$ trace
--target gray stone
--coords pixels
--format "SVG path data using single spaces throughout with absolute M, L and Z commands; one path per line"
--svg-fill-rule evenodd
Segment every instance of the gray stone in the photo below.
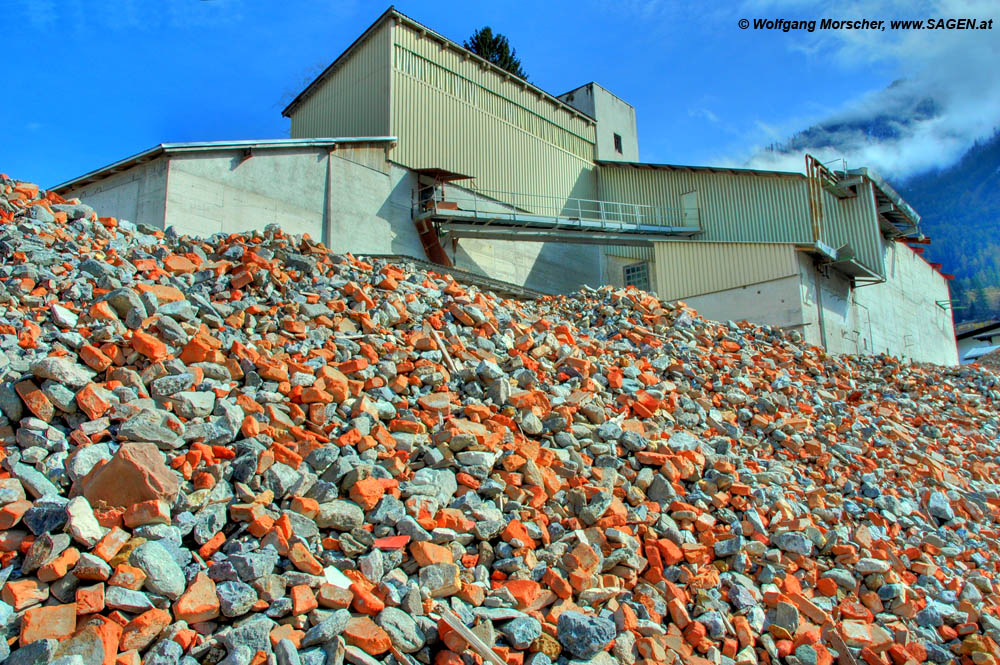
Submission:
M 230 648 L 225 658 L 219 661 L 218 665 L 249 665 L 252 661 L 255 654 L 250 648 L 243 645 L 237 644 Z
M 37 361 L 31 365 L 31 371 L 33 375 L 39 378 L 52 380 L 66 385 L 72 388 L 79 389 L 91 382 L 97 373 L 85 366 L 72 361 L 69 356 L 50 356 Z
M 279 641 L 274 650 L 275 655 L 278 665 L 301 665 L 301 663 L 298 652 L 295 646 L 289 639 L 286 638 Z
M 230 631 L 219 636 L 219 640 L 226 648 L 231 650 L 238 645 L 246 646 L 253 652 L 261 650 L 267 653 L 272 653 L 269 634 L 275 625 L 274 621 L 264 616 L 257 614 L 241 622 Z
M 302 640 L 301 645 L 305 647 L 316 645 L 323 645 L 333 641 L 336 637 L 342 633 L 351 617 L 350 611 L 346 609 L 341 609 L 334 612 L 330 617 L 315 625 L 307 631 Z
M 172 395 L 170 399 L 176 414 L 186 419 L 190 419 L 207 416 L 211 414 L 215 404 L 215 395 L 211 392 L 206 391 L 202 392 L 180 392 Z
M 66 471 L 71 480 L 75 482 L 89 473 L 98 462 L 104 460 L 111 460 L 112 454 L 108 445 L 102 442 L 77 448 L 69 458 L 66 467 Z
M 340 499 L 319 505 L 320 510 L 315 519 L 317 526 L 321 528 L 331 528 L 341 531 L 349 531 L 361 527 L 364 523 L 364 513 L 363 508 L 352 502 Z
M 616 626 L 611 620 L 598 617 L 591 617 L 575 611 L 565 611 L 559 617 L 557 625 L 557 638 L 561 645 L 577 658 L 584 659 L 592 658 L 604 649 L 616 636 Z
M 152 442 L 162 449 L 171 449 L 176 448 L 183 444 L 183 440 L 178 432 L 167 425 L 168 416 L 166 412 L 145 409 L 122 424 L 119 430 L 119 436 L 128 441 L 143 442 Z
M 541 635 L 541 625 L 539 621 L 532 617 L 524 617 L 514 619 L 500 626 L 500 632 L 506 637 L 508 641 L 514 649 L 525 650 Z
M 419 582 L 421 586 L 428 590 L 431 596 L 435 598 L 452 595 L 460 590 L 459 569 L 455 563 L 438 563 L 421 568 L 419 574 Z
M 717 558 L 723 558 L 736 555 L 741 549 L 743 545 L 743 538 L 740 534 L 733 537 L 717 541 L 714 546 L 715 554 Z
M 45 665 L 51 661 L 59 644 L 58 640 L 52 639 L 41 639 L 24 646 L 12 652 L 3 665 Z
M 151 592 L 166 596 L 172 600 L 176 600 L 184 591 L 186 587 L 185 577 L 183 572 L 168 550 L 157 541 L 147 541 L 131 552 L 129 559 L 130 564 L 142 570 L 148 575 L 144 586 Z
M 231 618 L 240 616 L 250 611 L 259 598 L 253 587 L 241 581 L 225 581 L 216 585 L 216 592 L 220 602 L 220 610 L 223 615 Z
M 800 661 L 801 665 L 817 665 L 818 661 L 818 655 L 814 647 L 808 644 L 803 644 L 795 649 L 795 657 Z
M 821 577 L 831 578 L 842 588 L 851 591 L 855 590 L 857 586 L 857 581 L 854 577 L 851 572 L 841 568 L 833 568 L 821 574 Z
M 105 602 L 106 606 L 112 609 L 118 609 L 125 612 L 138 614 L 153 608 L 152 604 L 148 597 L 145 593 L 117 586 L 107 586 L 105 593 Z
M 56 659 L 63 659 L 73 657 L 79 658 L 83 665 L 103 665 L 105 655 L 103 642 L 100 635 L 94 627 L 87 627 L 75 635 L 61 642 L 55 653 Z
M 789 634 L 794 634 L 798 627 L 799 621 L 799 616 L 798 609 L 790 603 L 784 602 L 778 602 L 775 611 L 773 623 L 774 624 L 786 630 Z
M 890 569 L 890 564 L 886 561 L 877 559 L 867 558 L 861 558 L 858 562 L 854 564 L 854 568 L 859 574 L 866 575 L 876 573 L 887 573 Z
M 43 474 L 28 465 L 19 462 L 11 465 L 11 472 L 22 484 L 27 492 L 37 499 L 46 496 L 59 496 L 61 493 L 58 487 Z
M 772 536 L 771 541 L 773 545 L 786 552 L 791 552 L 805 556 L 811 555 L 813 544 L 803 533 L 797 532 L 783 532 Z
M 279 557 L 277 552 L 271 548 L 266 548 L 260 551 L 230 556 L 229 561 L 235 568 L 241 580 L 248 582 L 255 580 L 271 573 L 276 565 Z
M 729 587 L 729 603 L 738 611 L 757 605 L 758 602 L 751 592 L 751 591 L 739 584 L 734 584 Z
M 955 515 L 954 511 L 951 506 L 947 495 L 942 492 L 936 491 L 930 493 L 928 501 L 928 510 L 930 514 L 939 519 L 948 522 L 954 519 Z
M 156 643 L 147 651 L 143 660 L 144 665 L 175 665 L 180 662 L 183 655 L 183 648 L 176 642 L 172 640 L 166 639 Z
M 138 293 L 128 288 L 119 288 L 108 293 L 104 298 L 115 311 L 128 328 L 133 329 L 139 328 L 147 313 L 141 298 Z
M 194 386 L 194 375 L 188 372 L 177 374 L 169 375 L 158 378 L 151 382 L 150 387 L 150 394 L 159 397 L 168 397 L 182 391 L 186 390 Z
M 99 524 L 87 499 L 81 495 L 70 500 L 66 507 L 67 521 L 65 529 L 73 538 L 90 549 L 103 537 L 107 530 Z
M 700 444 L 699 440 L 695 437 L 687 432 L 680 431 L 673 433 L 666 443 L 671 449 L 683 451 L 688 450 L 697 450 Z
M 424 647 L 424 638 L 413 618 L 404 612 L 394 607 L 386 607 L 376 616 L 375 621 L 389 636 L 394 646 L 404 653 L 414 653 Z

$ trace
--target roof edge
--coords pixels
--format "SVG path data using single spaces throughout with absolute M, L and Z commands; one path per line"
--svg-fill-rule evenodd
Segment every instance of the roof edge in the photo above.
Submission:
M 856 169 L 850 169 L 848 173 L 854 175 L 861 175 L 868 178 L 912 223 L 916 227 L 920 226 L 921 217 L 911 205 L 880 175 L 867 167 L 860 167 Z
M 599 166 L 620 167 L 629 167 L 639 169 L 683 171 L 698 171 L 728 173 L 748 175 L 760 175 L 794 177 L 798 179 L 805 179 L 805 175 L 797 172 L 787 171 L 753 169 L 736 167 L 709 166 L 686 165 L 640 162 L 635 162 L 608 160 L 594 160 Z
M 296 96 L 281 112 L 282 117 L 289 117 L 298 105 L 306 100 L 319 85 L 324 80 L 337 69 L 340 63 L 344 60 L 358 47 L 388 18 L 394 15 L 403 16 L 395 10 L 394 6 L 391 5 L 366 29 L 310 83 L 296 95 Z
M 322 72 L 283 109 L 282 116 L 289 117 L 300 104 L 305 101 L 322 82 L 338 68 L 340 64 L 374 32 L 386 20 L 393 18 L 435 38 L 451 48 L 455 49 L 496 72 L 514 79 L 553 102 L 567 112 L 583 118 L 592 123 L 596 123 L 596 119 L 528 81 L 516 76 L 465 48 L 460 44 L 450 39 L 390 6 Z
M 322 147 L 348 143 L 394 143 L 398 141 L 397 137 L 388 136 L 384 137 L 350 137 L 295 139 L 273 139 L 161 143 L 145 150 L 49 188 L 57 193 L 74 186 L 98 180 L 111 174 L 154 159 L 163 154 L 220 150 L 249 149 L 273 149 L 303 147 Z

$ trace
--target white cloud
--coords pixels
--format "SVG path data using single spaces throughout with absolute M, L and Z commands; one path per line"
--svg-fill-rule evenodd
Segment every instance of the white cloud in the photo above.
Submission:
M 689 110 L 689 116 L 703 118 L 713 123 L 719 123 L 720 121 L 719 117 L 714 112 L 707 108 L 694 108 Z
M 847 101 L 838 111 L 811 119 L 833 130 L 827 134 L 809 133 L 792 138 L 790 154 L 758 152 L 749 161 L 754 167 L 802 170 L 802 154 L 808 150 L 825 160 L 843 156 L 850 166 L 869 166 L 890 177 L 901 178 L 953 163 L 976 141 L 991 136 L 1000 124 L 1000 83 L 995 74 L 1000 57 L 1000 11 L 993 0 L 923 0 L 905 3 L 892 1 L 838 3 L 836 9 L 786 0 L 750 0 L 743 5 L 748 14 L 771 18 L 867 18 L 886 21 L 886 31 L 828 30 L 793 34 L 788 48 L 811 58 L 825 58 L 833 65 L 852 70 L 888 64 L 900 72 L 900 80 L 890 88 Z M 953 18 L 996 19 L 993 30 L 890 30 L 887 22 L 892 19 L 922 19 Z

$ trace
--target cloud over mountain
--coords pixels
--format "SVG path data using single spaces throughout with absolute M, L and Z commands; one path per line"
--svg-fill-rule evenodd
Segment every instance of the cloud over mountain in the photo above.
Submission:
M 903 179 L 932 169 L 947 167 L 959 159 L 976 141 L 988 138 L 1000 124 L 1000 83 L 995 75 L 1000 57 L 1000 14 L 995 3 L 976 0 L 922 0 L 918 2 L 838 3 L 835 8 L 776 0 L 755 0 L 744 7 L 755 15 L 791 18 L 885 19 L 886 31 L 821 31 L 794 34 L 789 47 L 807 57 L 828 59 L 832 66 L 859 68 L 889 65 L 899 72 L 899 79 L 887 88 L 847 101 L 842 107 L 812 119 L 812 126 L 781 141 L 773 151 L 759 146 L 748 161 L 752 167 L 801 171 L 804 152 L 811 152 L 825 161 L 845 158 L 849 167 L 866 165 L 894 179 Z M 926 19 L 955 18 L 995 19 L 993 30 L 890 30 L 889 19 Z

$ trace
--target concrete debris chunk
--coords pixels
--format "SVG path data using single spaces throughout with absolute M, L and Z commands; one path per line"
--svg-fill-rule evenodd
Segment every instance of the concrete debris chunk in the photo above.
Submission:
M 688 307 L 637 290 L 606 287 L 528 301 L 510 300 L 411 265 L 330 253 L 317 241 L 267 226 L 252 232 L 196 238 L 103 216 L 84 205 L 0 175 L 0 627 L 0 660 L 10 663 L 309 665 L 356 663 L 525 665 L 691 663 L 698 665 L 915 665 L 925 662 L 997 663 L 1000 658 L 1000 414 L 1000 381 L 988 368 L 911 365 L 886 356 L 834 357 L 803 343 L 799 334 L 753 324 L 706 322 Z

